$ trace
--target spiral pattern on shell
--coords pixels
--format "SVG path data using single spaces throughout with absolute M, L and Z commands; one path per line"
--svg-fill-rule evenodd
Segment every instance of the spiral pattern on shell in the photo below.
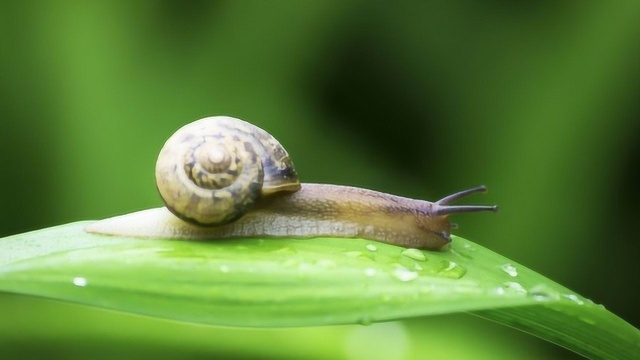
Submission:
M 295 192 L 301 187 L 292 162 L 288 154 L 278 141 L 265 131 L 245 121 L 225 116 L 217 116 L 198 120 L 182 127 L 168 139 L 161 151 L 156 164 L 156 185 L 165 204 L 170 211 L 182 219 L 199 225 L 212 226 L 223 225 L 238 219 L 248 211 L 261 196 L 265 196 L 281 191 Z

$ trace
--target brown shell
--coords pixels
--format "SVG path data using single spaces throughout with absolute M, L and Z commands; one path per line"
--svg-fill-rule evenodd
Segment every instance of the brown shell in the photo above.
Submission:
M 159 155 L 156 165 L 156 184 L 162 198 L 168 209 L 177 216 L 185 220 L 199 225 L 214 226 L 226 224 L 243 216 L 260 197 L 282 191 L 294 192 L 300 189 L 300 183 L 292 162 L 287 152 L 278 141 L 265 131 L 252 124 L 232 117 L 217 116 L 204 118 L 183 126 L 167 140 Z

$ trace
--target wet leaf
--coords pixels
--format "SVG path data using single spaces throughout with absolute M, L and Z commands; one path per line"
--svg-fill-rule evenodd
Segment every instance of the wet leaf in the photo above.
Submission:
M 244 327 L 284 327 L 358 323 L 362 324 L 434 314 L 468 312 L 523 330 L 592 358 L 632 358 L 640 352 L 640 331 L 598 305 L 516 263 L 462 238 L 455 237 L 451 249 L 441 252 L 408 249 L 361 239 L 318 238 L 314 239 L 250 239 L 215 241 L 152 240 L 89 234 L 82 229 L 90 222 L 80 222 L 0 239 L 0 291 L 39 296 L 139 314 L 196 323 Z

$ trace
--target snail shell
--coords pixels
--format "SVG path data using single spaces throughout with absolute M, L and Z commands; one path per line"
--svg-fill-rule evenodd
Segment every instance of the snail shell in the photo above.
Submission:
M 156 186 L 167 208 L 174 214 L 185 221 L 204 226 L 218 226 L 232 222 L 243 216 L 260 198 L 279 192 L 294 192 L 300 189 L 300 183 L 292 162 L 287 152 L 278 141 L 265 131 L 247 122 L 231 117 L 218 116 L 204 118 L 183 126 L 168 139 L 161 151 L 156 164 Z

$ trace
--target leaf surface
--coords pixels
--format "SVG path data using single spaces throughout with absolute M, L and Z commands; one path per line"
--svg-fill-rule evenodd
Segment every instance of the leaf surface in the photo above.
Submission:
M 79 222 L 0 239 L 0 291 L 45 297 L 127 312 L 194 323 L 243 327 L 287 327 L 358 323 L 362 324 L 427 315 L 460 312 L 469 312 L 523 330 L 592 358 L 637 358 L 640 353 L 640 331 L 597 304 L 512 261 L 467 240 L 455 236 L 450 250 L 436 252 L 408 249 L 362 239 L 318 238 L 314 239 L 254 239 L 199 241 L 143 239 L 89 234 L 82 229 L 91 222 Z

